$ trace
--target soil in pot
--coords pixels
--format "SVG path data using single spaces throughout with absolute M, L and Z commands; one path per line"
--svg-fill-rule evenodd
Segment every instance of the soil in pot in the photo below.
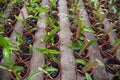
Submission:
M 33 24 L 37 24 L 38 20 L 39 19 L 35 18 L 31 17 L 32 18 L 28 18 L 27 20 L 32 22 Z
M 105 63 L 105 67 L 107 71 L 108 72 L 114 75 L 118 72 L 120 72 L 120 61 L 116 59 L 108 59 Z
M 112 45 L 108 43 L 105 43 L 100 46 L 100 51 L 103 57 L 110 58 L 114 58 L 116 56 L 116 52 L 115 51 L 113 52 L 109 52 L 109 51 L 112 47 Z
M 11 11 L 11 15 L 17 15 L 18 16 L 20 12 L 20 8 L 18 7 L 13 7 Z
M 60 77 L 61 73 L 61 68 L 59 64 L 52 62 L 54 63 L 52 63 L 48 66 L 51 66 L 59 70 L 57 71 L 55 71 L 51 72 L 50 76 L 54 79 L 50 79 L 52 78 L 46 76 L 46 80 L 56 80 Z
M 79 53 L 80 50 L 77 50 L 73 51 L 73 53 L 75 57 L 76 58 L 80 59 L 78 58 L 87 59 L 88 59 L 90 54 L 89 49 L 85 49 L 84 53 L 80 54 Z
M 10 36 L 13 30 L 13 25 L 12 27 L 11 23 L 7 23 L 4 27 L 4 31 L 3 36 L 11 37 Z
M 70 27 L 72 33 L 76 32 L 77 30 L 77 28 L 75 24 L 73 23 L 75 22 L 71 22 Z
M 8 5 L 4 2 L 0 2 L 0 10 L 4 10 L 7 6 Z
M 25 42 L 26 46 L 27 45 L 33 44 L 34 40 L 34 37 L 32 33 L 27 33 L 29 32 L 23 34 L 23 35 Z
M 20 71 L 19 70 L 19 74 L 21 78 L 21 80 L 25 79 L 28 75 L 30 71 L 30 68 L 26 62 L 18 61 L 20 62 L 16 62 L 15 65 L 16 66 L 20 66 L 24 68 Z M 11 78 L 11 80 L 16 80 L 15 77 L 15 76 L 12 72 L 10 76 Z
M 82 70 L 84 66 L 85 68 L 85 65 L 78 63 L 76 65 L 76 69 L 77 73 L 81 74 L 83 77 L 85 74 Z M 92 75 L 94 71 L 93 68 L 87 71 L 87 73 L 91 75 Z
M 23 61 L 27 61 L 30 60 L 30 59 L 32 55 L 30 52 L 29 46 L 24 46 L 26 45 L 20 47 L 20 53 L 18 54 L 16 54 L 17 59 L 16 57 L 17 60 L 22 59 Z

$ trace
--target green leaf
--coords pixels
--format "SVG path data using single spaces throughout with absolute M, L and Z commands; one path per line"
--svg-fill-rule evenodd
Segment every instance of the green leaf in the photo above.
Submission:
M 32 78 L 42 73 L 42 71 L 37 71 L 33 73 L 28 76 L 28 80 L 32 80 Z
M 7 69 L 11 69 L 11 66 L 8 64 L 6 64 L 0 63 L 0 66 L 2 70 L 3 68 L 9 70 Z
M 83 65 L 86 65 L 87 63 L 87 62 L 81 59 L 75 59 L 75 62 L 79 63 Z
M 58 69 L 51 66 L 44 69 L 48 72 L 57 71 L 58 71 Z
M 23 69 L 23 67 L 19 66 L 13 66 L 13 68 L 12 66 L 13 70 L 17 72 Z
M 50 32 L 44 39 L 43 41 L 46 42 L 51 40 L 54 35 L 54 34 L 61 28 L 57 27 L 55 28 L 51 31 Z
M 94 39 L 90 40 L 90 41 L 87 46 L 87 48 L 91 46 L 96 42 L 97 42 L 97 39 Z
M 87 26 L 84 26 L 83 30 L 87 32 L 95 33 L 93 29 Z
M 120 43 L 120 38 L 119 38 L 115 40 L 116 43 Z
M 86 72 L 85 75 L 86 75 L 86 79 L 88 80 L 92 80 L 92 77 L 90 76 L 91 75 Z
M 30 54 L 32 54 L 33 50 L 32 51 L 33 47 L 30 43 Z

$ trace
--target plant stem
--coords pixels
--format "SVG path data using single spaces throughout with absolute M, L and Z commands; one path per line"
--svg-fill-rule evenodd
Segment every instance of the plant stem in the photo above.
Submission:
M 79 53 L 80 54 L 82 54 L 85 50 L 85 49 L 87 46 L 89 42 L 88 41 L 87 39 L 84 45 L 83 43 L 83 46 Z
M 23 23 L 26 28 L 27 28 L 26 20 L 24 15 L 22 10 L 21 12 L 23 20 Z
M 99 64 L 100 62 L 100 61 L 96 59 L 94 62 L 89 65 L 84 67 L 82 70 L 84 72 L 85 72 L 93 68 Z
M 39 70 L 46 74 L 50 74 L 49 73 L 40 67 L 37 69 Z M 52 79 L 53 79 L 50 75 L 49 77 Z

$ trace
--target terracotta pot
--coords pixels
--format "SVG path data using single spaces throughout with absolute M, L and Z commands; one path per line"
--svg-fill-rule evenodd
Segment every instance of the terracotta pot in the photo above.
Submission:
M 20 8 L 18 7 L 13 7 L 10 13 L 10 15 L 17 15 L 18 16 L 20 12 Z
M 23 36 L 25 40 L 25 45 L 28 45 L 33 44 L 33 43 L 35 39 L 34 35 L 32 33 L 28 32 L 27 32 L 23 34 Z
M 109 12 L 106 16 L 110 21 L 114 22 L 116 15 L 115 13 Z
M 81 75 L 84 76 L 85 76 L 85 74 L 82 70 L 85 65 L 78 63 L 75 64 L 75 69 L 76 73 L 80 75 L 81 77 Z M 88 71 L 86 72 L 89 73 L 91 75 L 93 75 L 94 71 L 93 67 L 92 69 L 91 69 Z M 88 61 L 87 59 L 86 61 Z
M 79 54 L 80 50 L 75 51 L 77 50 L 73 51 L 73 56 L 74 54 L 75 58 L 80 59 L 80 58 L 84 59 L 88 59 L 90 55 L 90 53 L 89 49 L 86 49 L 83 54 Z
M 52 44 L 49 40 L 47 43 L 48 46 L 58 46 L 60 43 L 60 38 L 58 34 L 56 33 L 54 36 L 54 43 Z
M 21 71 L 20 74 L 21 79 L 19 80 L 23 80 L 29 75 L 30 69 L 29 65 L 25 62 L 21 61 L 17 62 L 13 65 L 17 66 L 21 66 L 24 67 L 24 70 Z M 12 73 L 11 72 L 10 77 L 12 80 L 16 80 L 16 78 L 14 74 Z
M 3 50 L 1 46 L 0 49 L 0 63 L 3 57 Z
M 24 2 L 19 3 L 21 4 L 16 4 L 16 3 L 12 6 L 15 7 L 19 7 L 21 10 L 24 4 Z
M 23 45 L 24 46 L 20 46 L 20 50 L 22 50 L 17 54 L 15 54 L 16 60 L 19 61 L 19 60 L 28 61 L 31 59 L 32 53 L 31 55 L 29 46 Z
M 8 21 L 14 26 L 17 20 L 14 15 L 11 15 L 7 18 L 11 20 L 12 21 Z
M 116 59 L 108 59 L 107 61 L 106 59 L 105 66 L 106 71 L 110 73 L 111 74 L 115 75 L 120 69 L 120 67 L 117 66 L 120 66 L 120 61 Z M 117 72 L 117 70 L 118 70 L 118 71 Z
M 49 75 L 54 79 L 52 79 L 45 75 L 45 79 L 46 78 L 45 80 L 56 80 L 61 76 L 61 70 L 62 72 L 61 68 L 61 65 L 54 62 L 51 62 L 50 66 L 52 66 L 58 69 L 58 71 L 51 72 L 53 73 Z
M 89 17 L 91 24 L 98 22 L 99 22 L 94 13 L 90 13 L 89 16 Z
M 4 25 L 5 32 L 4 30 L 3 36 L 10 37 L 11 34 L 13 30 L 13 25 L 12 27 L 11 23 L 7 23 L 6 25 Z
M 56 46 L 51 46 L 47 48 L 49 49 L 56 50 L 60 52 L 60 48 L 59 48 Z M 55 58 L 60 59 L 61 55 L 62 54 L 58 54 L 54 55 Z M 49 58 L 46 58 L 51 62 L 52 62 L 54 61 Z
M 31 22 L 36 25 L 38 21 L 38 19 L 33 17 L 29 17 L 31 18 L 27 18 L 27 22 Z
M 30 21 L 28 20 L 26 20 L 27 24 L 27 27 L 24 26 L 23 33 L 29 32 L 33 34 L 36 34 L 34 33 L 38 30 L 31 30 L 31 28 L 37 28 L 37 25 L 36 25 Z M 30 29 L 29 27 L 30 25 Z
M 96 38 L 99 40 L 97 40 L 99 45 L 101 45 L 105 43 L 110 43 L 110 37 L 107 33 L 105 36 L 103 31 L 100 31 L 96 33 Z M 99 35 L 102 34 L 104 35 Z
M 0 10 L 5 10 L 7 6 L 7 3 L 5 2 L 0 2 Z
M 76 39 L 76 33 L 75 31 L 72 35 L 71 39 L 73 43 L 77 43 L 79 41 L 77 40 Z M 85 39 L 80 41 L 86 42 L 85 41 L 86 39 L 84 35 L 85 34 L 81 34 L 81 36 Z
M 75 22 L 71 22 L 70 25 L 70 29 L 72 33 L 77 32 L 77 28 L 74 23 Z
M 105 43 L 103 44 L 99 47 L 101 55 L 106 58 L 115 58 L 116 56 L 116 51 L 115 51 L 111 53 L 106 50 L 108 50 L 112 48 L 112 45 L 109 43 Z
M 89 7 L 91 6 L 85 5 L 86 11 L 86 12 L 89 14 L 87 15 L 92 14 L 93 10 L 93 8 Z
M 96 33 L 101 31 L 101 29 L 104 30 L 104 26 L 105 25 L 101 24 L 96 25 L 96 22 L 92 24 L 92 27 L 93 29 Z

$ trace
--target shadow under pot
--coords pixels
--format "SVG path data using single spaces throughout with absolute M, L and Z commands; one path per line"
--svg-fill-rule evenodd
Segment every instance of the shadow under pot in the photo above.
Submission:
M 0 47 L 0 63 L 3 57 L 3 49 L 4 48 Z
M 23 69 L 17 72 L 19 74 L 20 78 L 20 80 L 23 80 L 29 75 L 30 69 L 29 65 L 25 62 L 21 61 L 16 62 L 14 65 L 17 66 L 19 66 L 23 67 Z M 11 73 L 10 76 L 11 80 L 16 80 L 16 77 L 14 73 Z
M 89 17 L 91 24 L 98 22 L 99 22 L 97 17 L 94 13 L 90 13 L 89 16 Z
M 82 69 L 86 66 L 80 63 L 76 63 L 75 66 L 76 68 L 75 69 L 77 74 L 84 76 L 85 76 L 85 72 L 82 71 Z M 93 67 L 92 69 L 88 70 L 87 73 L 91 75 L 93 75 L 94 71 Z M 86 61 L 87 61 L 87 60 L 86 59 Z
M 96 36 L 98 44 L 101 45 L 105 43 L 110 43 L 110 37 L 107 33 L 105 36 L 103 31 L 100 31 L 96 33 Z
M 35 34 L 35 33 L 37 30 L 37 25 L 28 20 L 26 20 L 27 26 L 24 26 L 23 33 L 30 32 L 30 33 Z
M 74 57 L 75 55 L 75 58 L 80 59 L 80 58 L 86 60 L 84 59 L 89 59 L 90 53 L 89 49 L 85 49 L 83 53 L 81 54 L 79 54 L 80 50 L 74 50 L 73 53 Z
M 92 24 L 92 28 L 96 33 L 102 31 L 100 30 L 104 30 L 104 25 L 97 22 L 96 22 Z
M 112 46 L 110 43 L 105 43 L 103 44 L 99 47 L 101 55 L 106 58 L 115 58 L 116 56 L 116 51 L 111 52 Z
M 105 67 L 106 71 L 113 75 L 114 75 L 119 72 L 120 72 L 120 61 L 116 59 L 108 59 L 105 63 Z
M 13 25 L 12 27 L 11 23 L 6 23 L 8 24 L 4 25 L 4 33 L 2 35 L 6 37 L 10 37 L 11 34 L 13 30 Z
M 24 39 L 25 41 L 25 45 L 28 45 L 33 44 L 33 43 L 35 39 L 33 34 L 29 32 L 27 32 L 23 34 Z
M 85 38 L 86 39 L 84 35 L 85 34 L 81 34 L 80 36 L 81 38 L 77 40 L 76 37 L 76 33 L 75 31 L 72 35 L 71 39 L 73 43 L 77 43 L 78 41 L 79 40 L 85 42 Z
M 75 22 L 71 22 L 70 25 L 70 29 L 72 33 L 77 32 L 77 26 L 73 23 Z
M 60 48 L 59 48 L 56 46 L 51 46 L 47 49 L 50 49 L 55 50 L 60 52 Z M 61 55 L 62 54 L 54 54 L 54 56 L 56 59 L 60 59 Z M 48 59 L 47 57 L 48 61 L 52 62 L 54 61 L 49 58 Z M 51 54 L 50 52 L 48 55 Z
M 32 53 L 31 55 L 29 46 L 23 45 L 24 46 L 20 46 L 20 50 L 18 54 L 16 54 L 16 57 L 17 61 L 21 60 L 25 61 L 29 61 L 31 59 Z
M 60 78 L 61 74 L 62 69 L 61 71 L 61 65 L 54 62 L 51 62 L 49 66 L 50 67 L 51 66 L 59 70 L 57 71 L 55 71 L 51 72 L 50 76 L 53 78 L 51 78 L 46 75 L 43 76 L 45 76 L 45 80 L 58 80 L 56 79 Z
M 20 12 L 20 8 L 18 7 L 13 7 L 10 13 L 12 15 L 17 15 L 18 16 Z
M 47 42 L 47 45 L 50 46 L 58 46 L 60 43 L 60 38 L 58 34 L 57 33 L 53 36 L 53 40 Z
M 7 3 L 5 2 L 0 2 L 0 10 L 5 10 L 7 6 Z
M 7 18 L 11 21 L 7 21 L 9 22 L 14 26 L 17 20 L 14 15 L 11 15 Z

